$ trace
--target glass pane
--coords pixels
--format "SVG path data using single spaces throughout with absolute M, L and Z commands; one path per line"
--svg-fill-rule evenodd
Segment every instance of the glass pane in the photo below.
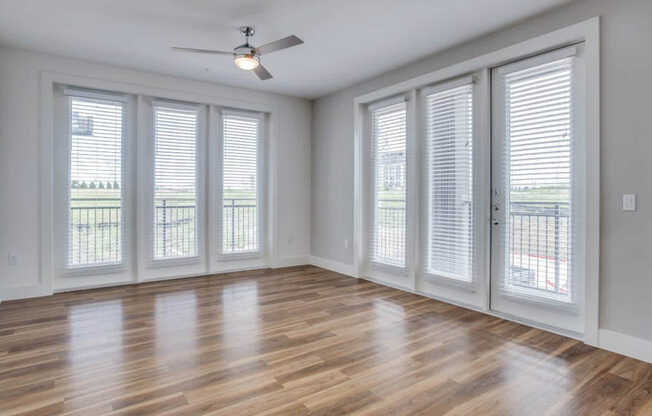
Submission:
M 223 178 L 223 211 L 222 234 L 222 253 L 253 252 L 258 251 L 258 222 L 257 199 L 257 151 L 259 124 L 259 119 L 254 117 L 228 115 L 224 116 Z
M 121 103 L 72 97 L 70 101 L 70 123 L 71 143 L 70 166 L 68 244 L 67 266 L 72 267 L 120 263 L 122 259 L 122 223 L 121 212 L 123 107 Z
M 510 74 L 506 78 L 507 130 L 507 158 L 509 162 L 508 215 L 506 273 L 508 286 L 514 290 L 525 289 L 530 293 L 565 301 L 569 300 L 570 290 L 571 245 L 570 236 L 571 219 L 572 131 L 572 59 L 565 59 Z
M 155 147 L 154 225 L 154 259 L 189 257 L 197 256 L 197 238 L 196 221 L 197 215 L 196 174 L 197 111 L 187 110 L 157 106 L 154 111 Z
M 473 108 L 472 85 L 459 87 L 427 96 L 427 140 L 430 168 L 430 239 L 427 249 L 427 273 L 469 282 L 473 279 L 473 173 L 472 165 L 473 147 Z
M 374 262 L 400 267 L 406 267 L 406 199 L 407 181 L 406 158 L 406 107 L 404 102 L 379 109 L 372 113 L 372 127 L 374 178 L 374 219 L 371 257 Z

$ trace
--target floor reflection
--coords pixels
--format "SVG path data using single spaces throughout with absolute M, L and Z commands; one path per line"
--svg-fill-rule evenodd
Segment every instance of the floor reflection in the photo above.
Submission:
M 193 353 L 197 348 L 197 340 L 198 324 L 197 315 L 198 311 L 196 294 L 193 290 L 159 294 L 155 296 L 154 305 L 154 321 L 156 353 L 171 359 L 176 354 L 182 354 L 188 358 L 195 357 Z
M 88 302 L 80 304 L 73 304 L 68 307 L 67 318 L 68 330 L 67 363 L 70 368 L 70 390 L 86 388 L 87 389 L 98 388 L 102 386 L 118 384 L 122 383 L 122 372 L 113 370 L 116 366 L 120 366 L 125 362 L 124 353 L 124 338 L 125 318 L 122 299 Z M 103 368 L 112 368 L 112 371 L 102 371 Z
M 257 341 L 260 330 L 260 323 L 261 317 L 259 313 L 258 281 L 246 281 L 226 285 L 222 291 L 222 312 L 221 317 L 223 340 L 223 359 L 227 361 L 236 360 L 256 354 L 260 349 Z

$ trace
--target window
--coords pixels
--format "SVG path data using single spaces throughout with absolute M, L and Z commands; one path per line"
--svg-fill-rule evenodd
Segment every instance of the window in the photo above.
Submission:
M 122 263 L 125 254 L 123 248 L 124 227 L 122 190 L 124 186 L 123 181 L 123 122 L 124 106 L 123 102 L 77 96 L 69 96 L 68 100 L 69 110 L 69 141 L 70 149 L 68 170 L 69 174 L 68 189 L 67 254 L 66 267 L 70 268 L 117 264 Z
M 439 88 L 426 92 L 425 99 L 427 165 L 429 194 L 428 224 L 429 228 L 428 241 L 426 245 L 426 274 L 468 282 L 473 280 L 473 106 L 473 86 L 468 79 L 460 86 Z
M 370 234 L 370 258 L 372 262 L 401 268 L 406 268 L 406 228 L 407 224 L 406 211 L 407 184 L 405 175 L 407 162 L 406 150 L 407 114 L 406 104 L 404 100 L 398 103 L 370 106 L 371 127 L 372 210 L 373 209 Z
M 520 62 L 498 69 L 497 78 L 504 98 L 498 114 L 501 118 L 503 140 L 498 159 L 503 172 L 504 203 L 506 215 L 500 236 L 503 264 L 501 288 L 519 296 L 565 302 L 573 302 L 573 263 L 576 238 L 573 239 L 574 205 L 580 202 L 573 187 L 575 165 L 576 157 L 573 151 L 576 142 L 574 101 L 576 96 L 574 88 L 574 65 L 576 48 L 572 47 L 529 61 Z
M 198 255 L 197 206 L 197 157 L 198 109 L 185 106 L 178 106 L 173 104 L 157 103 L 154 107 L 154 140 L 155 144 L 154 159 L 154 234 L 153 247 L 155 260 L 194 257 Z
M 222 207 L 221 236 L 222 254 L 249 253 L 255 253 L 260 251 L 259 196 L 259 156 L 259 140 L 261 128 L 261 117 L 250 113 L 223 112 L 223 119 L 222 188 Z

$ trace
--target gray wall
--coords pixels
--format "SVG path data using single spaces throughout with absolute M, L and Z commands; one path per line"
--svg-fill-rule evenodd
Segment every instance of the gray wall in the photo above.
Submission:
M 652 194 L 650 187 L 652 176 L 652 107 L 650 103 L 652 95 L 652 0 L 582 0 L 395 70 L 368 81 L 313 101 L 312 146 L 312 199 L 311 252 L 313 256 L 348 264 L 353 262 L 352 243 L 346 249 L 343 241 L 353 239 L 353 98 L 359 95 L 490 52 L 595 16 L 601 16 L 601 259 L 600 263 L 601 275 L 600 327 L 652 340 Z M 638 213 L 625 213 L 620 210 L 621 193 L 638 193 Z

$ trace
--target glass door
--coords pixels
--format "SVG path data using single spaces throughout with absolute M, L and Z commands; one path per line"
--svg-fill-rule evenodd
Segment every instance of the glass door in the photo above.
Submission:
M 579 334 L 584 331 L 583 301 L 584 279 L 581 266 L 583 254 L 583 190 L 575 185 L 583 182 L 582 156 L 574 150 L 582 148 L 583 132 L 580 128 L 583 111 L 577 104 L 582 102 L 579 78 L 583 75 L 580 69 L 581 45 L 563 49 L 493 69 L 492 74 L 493 126 L 492 149 L 492 249 L 491 310 L 528 322 Z

